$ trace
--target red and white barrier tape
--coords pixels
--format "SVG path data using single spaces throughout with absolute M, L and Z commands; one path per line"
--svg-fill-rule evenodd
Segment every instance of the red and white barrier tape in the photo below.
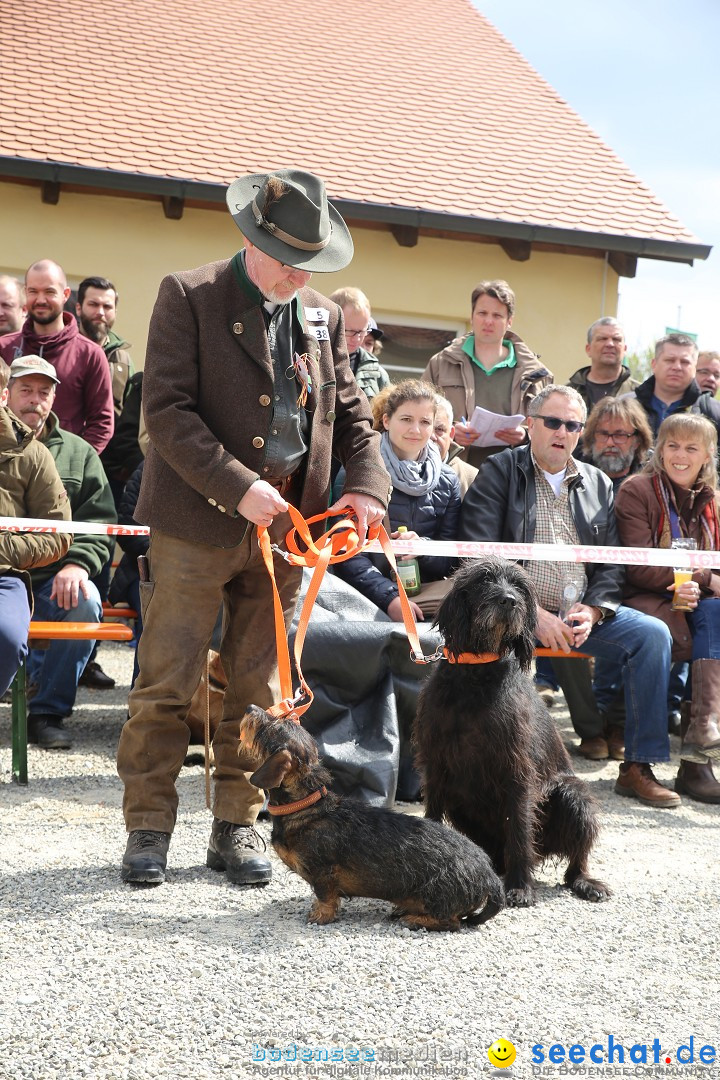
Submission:
M 41 519 L 0 517 L 0 531 L 35 533 L 54 533 L 92 535 L 131 536 L 145 536 L 151 534 L 148 526 L 126 526 L 120 525 L 48 519 Z
M 528 543 L 437 541 L 422 539 L 392 540 L 393 551 L 398 555 L 423 555 L 470 558 L 478 558 L 490 554 L 513 560 L 523 560 L 634 565 L 690 567 L 694 569 L 720 568 L 720 551 L 691 551 L 668 549 L 559 545 Z M 0 517 L 0 531 L 47 533 L 60 533 L 120 536 L 146 536 L 151 532 L 147 526 L 126 526 L 74 521 Z M 383 553 L 379 543 L 375 541 L 364 550 L 373 553 Z
M 527 543 L 479 542 L 414 540 L 392 540 L 394 554 L 430 555 L 450 557 L 477 558 L 490 554 L 513 560 L 525 560 L 585 563 L 608 563 L 620 565 L 638 565 L 680 567 L 690 567 L 694 569 L 720 568 L 720 551 L 694 551 L 642 548 L 559 545 Z M 373 542 L 366 550 L 370 552 L 382 552 L 379 543 Z

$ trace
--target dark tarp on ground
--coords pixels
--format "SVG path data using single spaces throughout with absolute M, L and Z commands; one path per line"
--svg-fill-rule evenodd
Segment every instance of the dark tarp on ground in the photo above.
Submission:
M 403 625 L 394 622 L 357 591 L 330 573 L 326 575 L 312 612 L 301 659 L 303 673 L 314 694 L 314 702 L 301 721 L 318 742 L 324 763 L 332 773 L 335 792 L 361 797 L 375 806 L 391 806 L 395 798 L 410 799 L 418 797 L 419 783 L 411 763 L 412 756 L 409 742 L 419 689 L 431 666 L 415 664 L 410 657 L 410 647 Z M 419 626 L 424 654 L 433 652 L 441 640 L 437 632 Z M 290 637 L 292 651 L 297 621 L 311 572 L 304 570 L 301 595 Z

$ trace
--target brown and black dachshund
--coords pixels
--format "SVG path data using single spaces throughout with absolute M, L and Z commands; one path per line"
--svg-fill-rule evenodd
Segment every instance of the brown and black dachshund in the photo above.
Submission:
M 408 927 L 435 930 L 456 930 L 488 921 L 504 907 L 504 890 L 485 853 L 467 838 L 437 822 L 373 807 L 358 799 L 341 797 L 327 789 L 332 777 L 321 764 L 313 736 L 292 720 L 274 720 L 258 707 L 251 705 L 241 724 L 240 739 L 243 749 L 259 766 L 249 781 L 269 792 L 269 810 L 273 820 L 272 845 L 284 863 L 311 885 L 316 897 L 309 914 L 309 922 L 325 924 L 336 920 L 342 897 L 370 897 L 389 901 L 393 906 L 392 916 Z

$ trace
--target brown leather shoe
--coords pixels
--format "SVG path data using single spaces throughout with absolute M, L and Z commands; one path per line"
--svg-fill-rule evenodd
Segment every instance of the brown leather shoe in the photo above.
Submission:
M 621 728 L 614 727 L 609 729 L 607 741 L 609 756 L 612 760 L 624 761 L 625 757 L 624 732 Z
M 599 736 L 587 739 L 582 739 L 577 749 L 578 753 L 587 759 L 598 761 L 607 759 L 609 755 L 608 744 L 604 737 Z
M 714 804 L 720 804 L 720 784 L 714 775 L 711 765 L 707 763 L 701 764 L 681 761 L 675 783 L 675 791 L 697 801 Z
M 635 798 L 647 805 L 658 808 L 677 808 L 682 804 L 679 795 L 658 783 L 649 764 L 632 762 L 621 764 L 619 774 L 615 787 L 615 792 L 620 795 Z

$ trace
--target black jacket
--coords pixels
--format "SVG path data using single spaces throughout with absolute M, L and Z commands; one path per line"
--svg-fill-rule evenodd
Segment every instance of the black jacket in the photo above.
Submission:
M 697 382 L 693 380 L 683 396 L 679 407 L 671 415 L 678 413 L 691 413 L 703 415 L 714 424 L 720 437 L 720 402 L 715 400 L 710 392 L 702 391 Z M 660 418 L 653 408 L 652 403 L 655 386 L 655 377 L 653 375 L 635 389 L 634 395 L 643 407 L 647 415 L 654 436 L 657 437 L 660 422 Z
M 516 543 L 533 542 L 536 529 L 536 503 L 535 474 L 529 445 L 507 450 L 489 458 L 481 467 L 478 476 L 466 494 L 461 511 L 460 540 Z M 579 474 L 571 483 L 570 505 L 580 544 L 588 546 L 620 546 L 614 511 L 614 500 L 612 482 L 602 471 L 591 465 L 576 461 Z M 614 612 L 621 603 L 624 578 L 624 567 L 611 564 L 587 563 L 585 567 L 589 583 L 581 602 Z

